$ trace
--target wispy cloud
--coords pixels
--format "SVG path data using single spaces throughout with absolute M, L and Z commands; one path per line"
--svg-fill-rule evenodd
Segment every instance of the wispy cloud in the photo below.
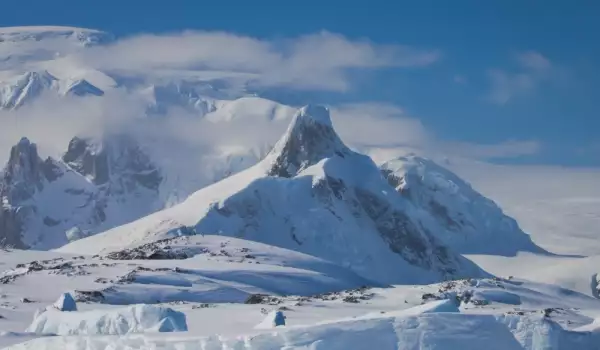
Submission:
M 487 72 L 491 85 L 491 90 L 489 93 L 488 97 L 491 102 L 502 105 L 507 103 L 510 100 L 516 96 L 522 96 L 532 91 L 537 85 L 536 79 L 532 74 L 527 72 L 523 73 L 511 73 L 498 69 L 494 69 Z
M 186 32 L 172 35 L 145 35 L 122 39 L 111 45 L 98 47 L 80 52 L 77 61 L 103 69 L 149 70 L 170 69 L 220 70 L 254 74 L 257 83 L 272 86 L 283 85 L 298 89 L 314 89 L 338 91 L 346 91 L 351 87 L 348 72 L 357 69 L 377 69 L 389 67 L 421 67 L 430 65 L 440 59 L 440 53 L 435 50 L 423 50 L 407 46 L 392 44 L 378 44 L 365 40 L 352 40 L 338 34 L 326 32 L 279 40 L 267 40 L 221 32 Z
M 522 156 L 535 155 L 541 151 L 541 145 L 539 142 L 531 140 L 524 141 L 512 140 L 502 142 L 493 144 L 467 143 L 459 142 L 444 143 L 444 146 L 445 152 L 467 158 L 480 159 L 511 158 Z
M 456 83 L 462 85 L 464 85 L 468 83 L 468 80 L 464 75 L 460 74 L 456 74 L 455 76 L 454 74 L 453 81 Z
M 373 103 L 350 103 L 331 107 L 332 119 L 336 129 L 344 140 L 354 146 L 362 148 L 369 147 L 392 147 L 415 146 L 421 145 L 429 140 L 430 134 L 418 119 L 407 116 L 400 107 L 392 104 L 371 102 Z
M 515 71 L 510 71 L 499 69 L 492 69 L 488 70 L 487 75 L 490 82 L 490 91 L 487 97 L 490 102 L 503 105 L 517 97 L 521 97 L 531 93 L 546 79 L 550 77 L 553 69 L 553 65 L 550 60 L 538 52 L 531 51 L 516 53 L 513 57 L 520 69 Z
M 378 161 L 384 161 L 397 156 L 411 152 L 429 156 L 449 156 L 482 160 L 500 158 L 510 158 L 537 154 L 541 149 L 540 143 L 532 140 L 508 140 L 503 142 L 487 144 L 463 142 L 445 140 L 426 128 L 418 119 L 407 115 L 402 109 L 394 105 L 382 103 L 355 103 L 332 107 L 332 118 L 336 128 L 344 140 L 357 149 L 368 153 Z
M 24 135 L 39 145 L 42 156 L 60 156 L 73 136 L 95 136 L 104 132 L 130 133 L 169 167 L 192 167 L 193 171 L 210 171 L 200 165 L 216 166 L 214 159 L 223 151 L 252 152 L 257 159 L 273 145 L 286 129 L 295 109 L 266 100 L 251 98 L 232 102 L 221 110 L 202 118 L 183 110 L 175 108 L 171 109 L 162 118 L 144 118 L 144 102 L 123 91 L 113 91 L 100 98 L 85 98 L 45 96 L 19 110 L 0 112 L 0 164 L 8 159 L 8 150 Z M 496 144 L 480 144 L 443 140 L 426 128 L 417 118 L 406 115 L 402 108 L 391 104 L 373 102 L 369 103 L 355 103 L 330 106 L 334 126 L 342 138 L 349 146 L 372 155 L 376 152 L 385 156 L 385 160 L 404 154 L 406 150 L 416 151 L 425 155 L 445 155 L 480 159 L 513 157 L 537 152 L 540 145 L 531 141 L 512 141 Z
M 524 68 L 539 71 L 549 70 L 552 66 L 550 60 L 539 53 L 534 51 L 528 51 L 524 52 L 516 53 L 515 58 Z

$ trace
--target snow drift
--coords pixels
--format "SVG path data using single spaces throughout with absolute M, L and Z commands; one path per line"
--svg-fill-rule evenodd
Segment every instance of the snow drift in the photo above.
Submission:
M 73 311 L 77 311 L 77 306 L 75 301 L 71 295 L 70 293 L 63 293 L 59 298 L 52 306 L 53 307 L 59 311 L 66 311 L 68 312 Z
M 140 304 L 118 309 L 71 312 L 65 312 L 49 309 L 37 316 L 26 331 L 38 334 L 75 335 L 120 335 L 132 333 L 187 331 L 186 316 L 182 313 L 169 308 Z
M 274 310 L 267 314 L 264 320 L 254 328 L 259 329 L 267 329 L 285 326 L 286 324 L 286 318 L 282 311 Z
M 469 315 L 451 312 L 435 312 L 421 313 L 417 312 L 413 315 L 385 315 L 327 322 L 309 326 L 277 328 L 271 329 L 266 333 L 241 336 L 176 337 L 158 339 L 149 335 L 142 337 L 94 337 L 71 339 L 58 337 L 38 339 L 8 348 L 13 350 L 36 349 L 62 349 L 68 347 L 79 350 L 104 348 L 121 349 L 131 348 L 174 349 L 309 349 L 344 350 L 348 349 L 409 350 L 427 349 L 504 350 L 575 349 L 597 349 L 598 334 L 583 332 L 566 331 L 557 324 L 551 321 L 520 316 L 511 316 L 510 320 L 490 315 Z

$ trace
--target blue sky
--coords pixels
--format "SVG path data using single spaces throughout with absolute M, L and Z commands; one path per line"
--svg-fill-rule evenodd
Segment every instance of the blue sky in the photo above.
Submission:
M 446 140 L 487 144 L 511 141 L 530 141 L 538 145 L 533 154 L 502 160 L 510 162 L 539 163 L 585 166 L 600 166 L 600 117 L 598 110 L 600 95 L 600 41 L 596 38 L 600 32 L 600 2 L 594 1 L 453 1 L 451 6 L 447 1 L 370 1 L 366 2 L 310 1 L 295 2 L 281 1 L 124 1 L 21 1 L 3 3 L 4 15 L 0 15 L 0 26 L 35 25 L 65 25 L 102 29 L 123 37 L 146 33 L 172 33 L 188 29 L 223 31 L 270 40 L 301 36 L 325 30 L 355 40 L 366 39 L 378 44 L 399 44 L 438 53 L 436 61 L 423 67 L 392 67 L 353 74 L 353 88 L 342 93 L 321 93 L 303 94 L 320 102 L 365 100 L 387 102 L 399 105 L 409 115 L 417 118 L 436 135 Z M 531 153 L 529 142 L 522 153 Z

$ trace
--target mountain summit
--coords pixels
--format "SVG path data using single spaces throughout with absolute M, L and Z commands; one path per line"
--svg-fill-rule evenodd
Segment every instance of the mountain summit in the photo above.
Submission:
M 283 137 L 277 142 L 272 150 L 266 157 L 266 162 L 272 163 L 267 175 L 290 178 L 296 175 L 303 170 L 317 163 L 323 159 L 337 155 L 343 157 L 351 152 L 341 140 L 333 128 L 328 109 L 322 106 L 314 105 L 309 105 L 302 108 L 296 113 Z

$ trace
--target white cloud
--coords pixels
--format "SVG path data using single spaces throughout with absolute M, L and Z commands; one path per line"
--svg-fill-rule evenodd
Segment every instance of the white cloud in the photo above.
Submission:
M 5 164 L 10 148 L 24 135 L 39 145 L 41 156 L 60 156 L 73 136 L 91 136 L 106 131 L 118 131 L 132 134 L 157 152 L 171 164 L 170 157 L 191 157 L 188 162 L 201 165 L 203 157 L 210 156 L 224 147 L 254 152 L 258 155 L 264 153 L 284 132 L 295 110 L 266 100 L 261 107 L 255 104 L 238 105 L 235 113 L 244 113 L 228 119 L 231 108 L 224 109 L 221 117 L 225 117 L 226 122 L 214 122 L 223 118 L 206 119 L 182 110 L 172 109 L 162 118 L 141 118 L 144 114 L 144 103 L 132 95 L 119 90 L 107 93 L 103 98 L 76 98 L 44 96 L 37 101 L 15 111 L 0 112 L 0 162 Z M 330 107 L 334 125 L 344 142 L 360 151 L 366 152 L 380 160 L 386 160 L 413 151 L 426 155 L 447 155 L 481 159 L 511 157 L 538 152 L 539 144 L 529 141 L 509 141 L 504 143 L 484 145 L 443 140 L 429 130 L 416 118 L 408 116 L 400 107 L 390 104 L 373 102 L 345 104 Z M 257 115 L 248 117 L 252 108 L 268 111 L 278 108 L 278 118 L 274 119 Z
M 460 74 L 456 74 L 455 76 L 454 74 L 453 80 L 455 83 L 460 84 L 462 85 L 467 84 L 468 80 L 467 79 L 464 75 Z
M 365 40 L 351 40 L 341 35 L 325 32 L 288 39 L 278 40 L 267 40 L 221 32 L 185 32 L 171 35 L 143 35 L 120 40 L 112 45 L 82 51 L 77 59 L 82 64 L 91 64 L 97 68 L 139 70 L 176 69 L 215 70 L 231 71 L 254 74 L 258 83 L 273 86 L 283 85 L 298 89 L 314 89 L 338 91 L 347 91 L 350 87 L 348 72 L 355 69 L 376 69 L 388 67 L 420 67 L 429 65 L 440 59 L 439 52 L 432 50 L 421 50 L 406 46 L 378 44 Z
M 444 150 L 449 153 L 459 155 L 463 157 L 477 159 L 510 158 L 528 155 L 533 155 L 539 153 L 541 149 L 541 145 L 535 141 L 525 141 L 509 140 L 500 143 L 492 144 L 482 144 L 455 142 L 453 143 L 444 143 Z
M 430 134 L 418 119 L 406 116 L 401 108 L 392 104 L 380 103 L 353 103 L 331 107 L 332 119 L 339 134 L 347 142 L 358 147 L 396 147 L 419 146 L 429 140 Z
M 514 72 L 498 69 L 492 69 L 488 70 L 487 75 L 490 81 L 491 88 L 487 98 L 490 102 L 502 105 L 517 97 L 525 96 L 536 90 L 542 82 L 550 77 L 552 73 L 553 66 L 549 59 L 537 52 L 533 51 L 528 51 L 515 54 L 514 59 L 520 66 L 522 70 Z
M 412 152 L 432 157 L 448 156 L 475 159 L 510 158 L 526 155 L 532 155 L 540 152 L 541 146 L 538 142 L 529 140 L 523 141 L 513 140 L 492 144 L 485 144 L 451 141 L 442 139 L 429 130 L 416 118 L 407 116 L 402 109 L 394 105 L 381 103 L 356 103 L 343 105 L 332 108 L 332 118 L 336 128 L 343 140 L 360 150 L 366 152 L 379 162 Z
M 528 73 L 515 73 L 517 74 L 510 73 L 500 70 L 488 70 L 488 76 L 491 82 L 491 90 L 488 97 L 490 101 L 499 104 L 505 104 L 515 96 L 522 96 L 532 91 L 536 86 L 536 80 L 534 76 Z
M 552 67 L 550 60 L 541 54 L 537 52 L 533 51 L 527 51 L 525 52 L 520 52 L 515 55 L 516 60 L 525 68 L 534 70 L 541 71 L 549 69 Z

